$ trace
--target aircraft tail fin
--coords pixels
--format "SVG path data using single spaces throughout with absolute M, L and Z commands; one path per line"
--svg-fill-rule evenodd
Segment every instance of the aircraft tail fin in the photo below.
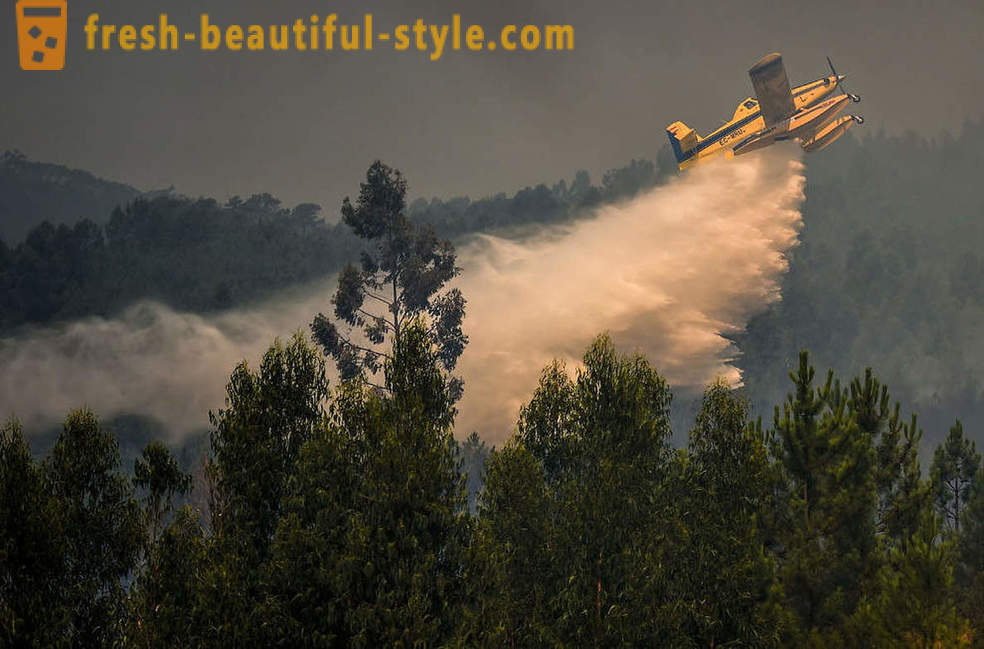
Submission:
M 682 122 L 677 121 L 667 127 L 666 131 L 675 155 L 678 164 L 683 162 L 688 156 L 687 154 L 696 147 L 702 138 L 691 128 Z

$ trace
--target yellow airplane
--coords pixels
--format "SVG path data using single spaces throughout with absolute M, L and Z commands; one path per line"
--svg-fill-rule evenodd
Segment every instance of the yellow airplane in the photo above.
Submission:
M 757 98 L 749 97 L 739 103 L 731 120 L 704 138 L 682 122 L 677 121 L 666 128 L 680 170 L 686 169 L 717 154 L 724 153 L 728 158 L 759 149 L 783 140 L 798 139 L 805 152 L 820 151 L 838 138 L 854 123 L 863 124 L 863 118 L 856 115 L 836 116 L 851 101 L 860 103 L 860 97 L 847 92 L 841 84 L 846 75 L 838 75 L 828 56 L 831 75 L 791 89 L 780 54 L 774 52 L 764 57 L 748 71 Z M 844 93 L 833 97 L 827 97 L 839 89 Z

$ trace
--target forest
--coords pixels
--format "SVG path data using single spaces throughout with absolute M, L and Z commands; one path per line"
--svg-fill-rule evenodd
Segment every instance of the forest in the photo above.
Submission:
M 358 257 L 360 242 L 343 223 L 329 224 L 321 215 L 321 207 L 307 202 L 288 209 L 270 194 L 256 194 L 244 200 L 235 196 L 221 203 L 213 199 L 184 197 L 165 191 L 133 196 L 101 213 L 97 202 L 116 198 L 118 188 L 111 184 L 96 192 L 62 188 L 82 211 L 73 223 L 51 221 L 48 203 L 30 204 L 26 188 L 41 186 L 50 190 L 51 165 L 29 162 L 20 154 L 8 151 L 0 161 L 0 192 L 6 183 L 20 188 L 13 195 L 24 198 L 25 206 L 14 200 L 25 213 L 36 212 L 39 222 L 18 242 L 0 240 L 0 337 L 20 326 L 55 323 L 91 315 L 110 316 L 139 299 L 155 299 L 181 310 L 204 312 L 233 307 L 273 295 L 278 290 L 337 272 L 345 263 Z M 652 162 L 639 160 L 604 174 L 601 185 L 593 185 L 587 172 L 579 171 L 572 182 L 523 188 L 509 198 L 504 194 L 473 201 L 465 197 L 444 201 L 419 199 L 407 207 L 413 221 L 432 225 L 438 234 L 458 240 L 472 233 L 493 231 L 518 237 L 529 227 L 585 216 L 597 205 L 628 199 L 666 177 Z M 71 172 L 60 167 L 59 178 Z
M 975 186 L 984 171 L 984 122 L 968 123 L 958 132 L 927 140 L 914 134 L 892 137 L 879 134 L 860 140 L 845 138 L 819 156 L 808 156 L 801 242 L 791 253 L 790 268 L 782 283 L 782 299 L 749 322 L 744 333 L 735 337 L 749 398 L 765 412 L 786 392 L 786 373 L 794 368 L 798 351 L 809 349 L 818 366 L 834 368 L 839 375 L 855 375 L 868 366 L 877 367 L 897 395 L 919 412 L 933 443 L 942 441 L 956 412 L 979 442 L 984 423 L 984 387 L 979 368 L 984 356 L 984 266 L 984 196 Z
M 916 413 L 870 368 L 855 374 L 816 373 L 816 357 L 803 351 L 770 369 L 787 373 L 783 392 L 767 419 L 756 415 L 746 393 L 717 382 L 707 386 L 686 432 L 671 429 L 671 388 L 646 357 L 621 353 L 605 333 L 593 340 L 576 369 L 550 363 L 519 413 L 515 432 L 502 447 L 489 451 L 476 435 L 456 443 L 453 423 L 462 388 L 454 368 L 468 341 L 461 327 L 468 302 L 449 282 L 457 275 L 454 245 L 406 205 L 406 180 L 379 161 L 371 166 L 355 202 L 344 201 L 341 226 L 360 242 L 360 260 L 341 266 L 330 312 L 317 315 L 305 334 L 274 341 L 256 368 L 243 361 L 229 375 L 225 408 L 211 412 L 204 469 L 192 476 L 161 441 L 147 442 L 130 467 L 121 463 L 119 438 L 88 408 L 68 412 L 60 434 L 42 458 L 33 455 L 21 424 L 11 419 L 0 430 L 0 638 L 11 647 L 908 647 L 978 647 L 984 640 L 984 465 L 972 437 L 956 416 L 925 464 L 919 451 L 926 443 Z M 670 444 L 674 432 L 685 434 L 684 446 Z M 472 464 L 483 465 L 478 489 Z M 332 364 L 340 379 L 328 383 Z
M 170 191 L 143 192 L 124 184 L 99 178 L 90 173 L 54 164 L 32 161 L 21 151 L 9 150 L 0 154 L 0 239 L 13 243 L 19 242 L 33 229 L 45 220 L 53 224 L 72 224 L 85 217 L 101 223 L 116 206 L 130 202 L 140 195 L 154 196 Z
M 803 230 L 782 283 L 782 299 L 749 322 L 743 332 L 732 335 L 752 412 L 770 418 L 772 405 L 782 400 L 799 351 L 808 348 L 818 364 L 849 377 L 875 366 L 899 398 L 919 412 L 931 443 L 940 443 L 958 412 L 975 440 L 984 425 L 984 389 L 976 369 L 984 363 L 984 332 L 977 325 L 984 317 L 984 199 L 975 187 L 984 167 L 984 122 L 967 122 L 955 133 L 928 139 L 917 135 L 845 137 L 822 156 L 807 156 Z M 358 257 L 361 241 L 341 222 L 328 222 L 313 203 L 287 208 L 269 193 L 224 200 L 186 198 L 168 191 L 146 193 L 9 152 L 0 161 L 1 206 L 8 221 L 32 225 L 24 239 L 0 239 L 0 340 L 34 325 L 51 325 L 90 315 L 111 316 L 140 299 L 157 299 L 181 311 L 208 312 L 250 304 L 298 283 L 330 275 Z M 545 225 L 590 217 L 592 208 L 629 198 L 676 174 L 671 154 L 663 149 L 654 162 L 639 160 L 605 173 L 596 185 L 584 170 L 567 179 L 486 198 L 417 199 L 407 206 L 409 216 L 459 245 L 471 235 L 490 232 L 519 239 Z M 147 437 L 161 424 L 129 418 L 120 423 L 132 436 Z M 694 407 L 676 404 L 689 418 Z

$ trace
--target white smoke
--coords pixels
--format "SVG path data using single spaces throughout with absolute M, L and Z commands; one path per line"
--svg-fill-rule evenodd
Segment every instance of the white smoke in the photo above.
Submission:
M 779 297 L 779 281 L 787 266 L 784 253 L 797 243 L 804 179 L 801 165 L 788 151 L 773 149 L 734 160 L 708 163 L 628 203 L 602 209 L 594 216 L 563 228 L 548 228 L 537 237 L 518 242 L 485 235 L 460 249 L 460 285 L 468 301 L 465 329 L 471 340 L 458 366 L 467 386 L 457 422 L 460 434 L 474 430 L 496 443 L 512 430 L 520 404 L 530 397 L 540 371 L 553 357 L 575 362 L 595 335 L 607 330 L 621 349 L 643 352 L 673 385 L 695 386 L 722 376 L 732 383 L 740 382 L 739 372 L 730 364 L 735 352 L 722 335 L 741 329 L 749 317 Z M 226 381 L 234 365 L 244 358 L 255 363 L 275 337 L 306 329 L 314 314 L 328 307 L 334 279 L 289 292 L 257 307 L 206 316 L 180 313 L 156 303 L 138 303 L 114 319 L 88 318 L 55 328 L 39 328 L 13 339 L 0 340 L 0 417 L 15 413 L 29 429 L 55 423 L 70 409 L 86 404 L 102 416 L 134 411 L 155 417 L 177 435 L 207 427 L 207 411 L 222 406 Z
M 502 438 L 514 425 L 519 406 L 528 399 L 541 370 L 553 357 L 575 363 L 595 335 L 607 330 L 619 348 L 643 353 L 673 385 L 699 386 L 721 376 L 734 385 L 740 382 L 739 371 L 728 364 L 736 352 L 722 334 L 741 330 L 749 317 L 779 297 L 779 281 L 788 264 L 783 253 L 797 243 L 803 188 L 802 164 L 785 150 L 769 150 L 757 155 L 706 164 L 622 206 L 604 208 L 594 217 L 541 240 L 516 243 L 490 237 L 463 252 L 462 290 L 470 299 L 466 330 L 471 340 L 460 366 L 466 381 L 466 397 L 460 408 L 459 430 L 466 432 L 473 427 L 493 438 Z

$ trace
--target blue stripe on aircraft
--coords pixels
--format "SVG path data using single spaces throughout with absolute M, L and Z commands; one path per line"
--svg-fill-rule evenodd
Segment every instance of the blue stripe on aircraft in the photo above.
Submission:
M 710 137 L 701 141 L 697 146 L 682 154 L 678 161 L 683 161 L 689 159 L 701 151 L 714 144 L 727 135 L 745 126 L 759 117 L 760 112 L 756 111 L 743 119 L 730 125 L 723 130 L 714 134 Z

